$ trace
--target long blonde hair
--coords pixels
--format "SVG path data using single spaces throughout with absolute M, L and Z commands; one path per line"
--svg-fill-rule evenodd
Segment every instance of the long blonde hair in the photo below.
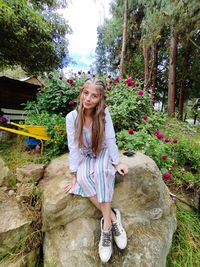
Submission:
M 76 133 L 75 138 L 78 142 L 79 149 L 84 147 L 83 138 L 83 130 L 85 119 L 84 115 L 85 109 L 83 105 L 81 96 L 84 89 L 92 85 L 93 85 L 99 90 L 100 94 L 100 100 L 96 107 L 95 106 L 94 111 L 92 115 L 93 119 L 92 126 L 92 152 L 97 156 L 101 150 L 104 138 L 105 126 L 105 111 L 104 113 L 105 105 L 104 101 L 105 97 L 105 86 L 103 82 L 96 79 L 91 80 L 89 79 L 88 78 L 80 89 L 80 94 L 78 99 L 79 101 L 79 105 L 77 111 L 78 111 L 78 115 L 75 122 L 76 128 Z

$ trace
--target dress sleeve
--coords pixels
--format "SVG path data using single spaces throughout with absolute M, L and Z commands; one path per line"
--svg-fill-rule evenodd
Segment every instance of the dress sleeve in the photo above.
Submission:
M 77 172 L 78 166 L 80 162 L 81 158 L 81 153 L 77 142 L 75 142 L 75 117 L 73 113 L 74 112 L 71 112 L 67 114 L 66 119 L 66 127 L 68 144 L 69 152 L 69 168 L 71 172 Z
M 119 153 L 118 148 L 116 144 L 116 141 L 114 128 L 111 116 L 107 107 L 105 110 L 105 142 L 106 146 L 108 149 L 112 164 L 115 165 L 119 164 Z

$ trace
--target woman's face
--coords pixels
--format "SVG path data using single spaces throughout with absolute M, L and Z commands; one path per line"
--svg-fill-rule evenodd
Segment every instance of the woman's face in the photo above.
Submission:
M 88 85 L 88 86 L 84 88 L 81 95 L 83 106 L 85 109 L 90 110 L 94 109 L 98 104 L 100 101 L 100 90 L 96 87 L 98 86 L 92 85 Z

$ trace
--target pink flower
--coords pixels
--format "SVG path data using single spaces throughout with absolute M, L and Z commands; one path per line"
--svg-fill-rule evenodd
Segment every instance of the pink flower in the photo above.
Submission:
M 128 132 L 130 134 L 134 134 L 134 130 L 133 129 L 129 129 Z
M 124 82 L 126 82 L 128 86 L 132 86 L 134 83 L 131 77 L 128 77 L 126 81 Z
M 148 118 L 149 117 L 145 114 L 143 117 L 144 120 L 146 121 Z
M 112 90 L 112 87 L 107 85 L 106 88 L 108 91 Z
M 178 142 L 177 138 L 176 140 L 175 138 L 173 141 L 174 144 Z
M 162 161 L 163 160 L 166 160 L 168 158 L 166 157 L 168 156 L 165 155 L 161 156 Z
M 164 141 L 165 142 L 167 143 L 170 142 L 170 138 L 165 138 Z
M 137 96 L 142 96 L 143 95 L 143 91 L 141 90 L 139 90 L 137 94 L 139 95 Z
M 118 76 L 116 76 L 115 81 L 117 83 L 121 82 L 120 81 L 120 77 Z
M 158 136 L 159 132 L 160 134 L 159 130 L 155 130 L 154 133 L 155 136 Z
M 166 180 L 171 180 L 172 178 L 172 174 L 168 173 L 164 173 L 163 175 L 163 179 Z
M 158 132 L 157 137 L 159 139 L 161 139 L 165 136 L 163 134 L 159 133 Z
M 72 107 L 75 105 L 75 102 L 71 100 L 71 102 L 70 100 L 68 104 L 71 108 Z

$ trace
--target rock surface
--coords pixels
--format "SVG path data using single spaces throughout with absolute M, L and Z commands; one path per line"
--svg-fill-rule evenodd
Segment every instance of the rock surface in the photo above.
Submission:
M 176 228 L 176 217 L 175 206 L 170 197 L 167 188 L 164 183 L 160 172 L 153 160 L 139 152 L 133 157 L 129 158 L 121 154 L 121 162 L 125 163 L 129 168 L 129 174 L 123 178 L 116 174 L 116 181 L 115 192 L 112 206 L 119 208 L 122 214 L 122 220 L 128 236 L 128 247 L 123 251 L 119 251 L 115 245 L 112 258 L 106 266 L 121 267 L 164 267 L 166 263 L 166 257 L 170 248 L 173 234 Z M 41 184 L 44 190 L 43 195 L 43 206 L 42 210 L 43 222 L 43 229 L 45 232 L 45 236 L 43 248 L 44 252 L 44 267 L 54 266 L 58 267 L 73 266 L 81 266 L 94 267 L 105 266 L 100 261 L 98 255 L 99 229 L 99 219 L 101 215 L 94 207 L 87 198 L 75 197 L 63 192 L 64 187 L 69 181 L 67 161 L 67 155 L 65 155 L 51 162 L 51 163 L 45 171 L 44 180 Z
M 28 211 L 26 207 L 16 201 L 15 197 L 8 197 L 5 193 L 0 193 L 0 251 L 0 259 L 6 256 L 9 256 L 14 254 L 18 254 L 19 250 L 24 248 L 26 242 L 32 235 L 33 230 L 31 224 L 34 219 L 34 215 L 32 212 Z M 31 266 L 29 265 L 13 265 L 21 259 L 16 260 L 18 261 L 6 261 L 1 262 L 0 266 L 4 266 L 8 267 L 15 266 Z
M 29 164 L 24 166 L 16 169 L 17 180 L 23 182 L 35 181 L 36 182 L 40 180 L 43 176 L 45 167 L 47 165 L 43 164 Z
M 8 180 L 10 171 L 9 169 L 5 164 L 4 160 L 0 157 L 0 186 L 5 185 L 9 184 L 8 183 Z

